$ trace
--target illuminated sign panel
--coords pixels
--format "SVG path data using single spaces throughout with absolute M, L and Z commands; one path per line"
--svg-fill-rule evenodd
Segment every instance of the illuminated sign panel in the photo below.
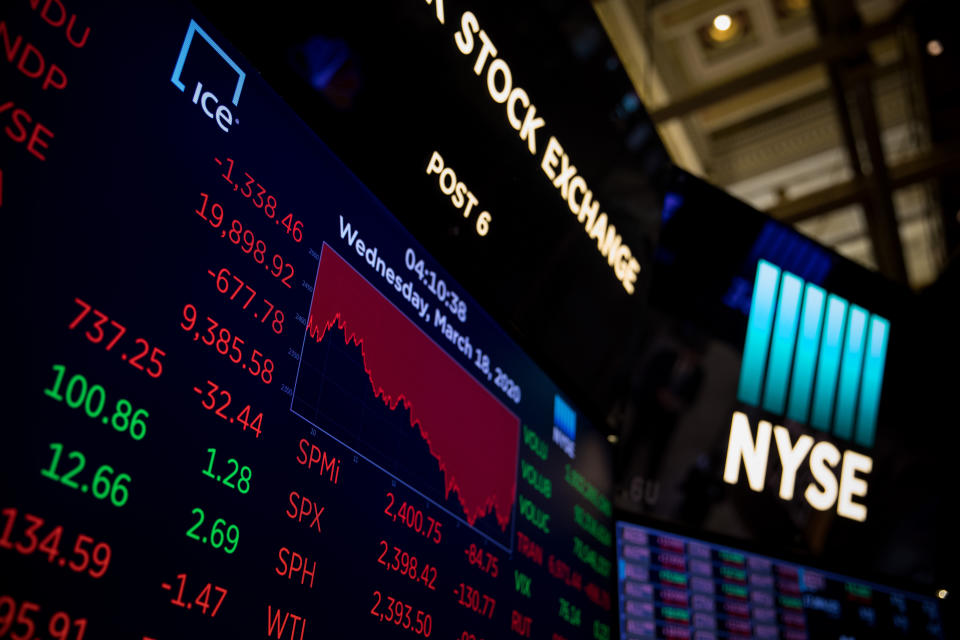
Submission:
M 873 446 L 890 326 L 888 321 L 762 259 L 757 268 L 738 386 L 738 401 L 799 423 L 808 423 L 819 431 L 831 431 L 836 438 L 850 440 L 862 448 Z M 755 435 L 744 412 L 733 413 L 723 479 L 730 484 L 738 483 L 742 461 L 750 488 L 758 492 L 764 489 L 771 445 L 775 444 L 781 467 L 779 497 L 790 501 L 794 496 L 796 475 L 807 456 L 814 480 L 802 492 L 808 504 L 821 511 L 837 505 L 838 515 L 864 522 L 868 510 L 854 498 L 866 496 L 868 483 L 856 474 L 872 472 L 872 459 L 851 449 L 842 454 L 830 441 L 817 442 L 805 433 L 792 442 L 789 430 L 760 419 Z M 840 464 L 839 481 L 833 470 Z
M 949 524 L 938 517 L 952 492 L 943 474 L 952 468 L 954 451 L 940 436 L 944 415 L 938 407 L 949 378 L 928 370 L 929 354 L 946 344 L 941 327 L 925 315 L 929 307 L 908 288 L 872 273 L 697 178 L 678 171 L 665 210 L 650 296 L 651 322 L 629 394 L 624 400 L 618 435 L 626 447 L 614 470 L 619 480 L 615 504 L 622 514 L 632 513 L 642 525 L 660 522 L 668 530 L 740 541 L 749 548 L 789 556 L 878 581 L 905 580 L 923 592 L 949 581 L 941 549 L 931 542 L 949 535 Z M 834 388 L 831 403 L 817 402 L 818 389 Z M 853 409 L 840 410 L 842 385 Z M 898 637 L 878 630 L 852 637 Z
M 549 182 L 560 194 L 571 214 L 576 216 L 589 240 L 595 242 L 597 250 L 606 261 L 627 294 L 633 294 L 641 266 L 630 246 L 623 239 L 616 226 L 601 208 L 586 180 L 580 173 L 556 136 L 550 136 L 545 145 L 538 146 L 538 133 L 546 124 L 526 90 L 514 82 L 514 76 L 510 66 L 503 57 L 498 57 L 499 51 L 490 35 L 483 29 L 477 16 L 472 11 L 463 11 L 453 38 L 458 51 L 465 56 L 475 57 L 471 71 L 477 76 L 485 76 L 485 83 L 489 96 L 495 103 L 505 105 L 506 118 L 532 156 L 541 153 L 540 168 Z M 436 7 L 437 20 L 442 26 L 446 24 L 442 1 L 438 1 Z
M 553 441 L 571 458 L 575 458 L 576 422 L 576 411 L 571 407 L 558 395 L 554 398 L 554 418 Z
M 865 447 L 873 446 L 889 333 L 889 324 L 887 320 L 799 278 L 762 259 L 758 266 L 748 324 L 738 390 L 738 400 L 824 431 L 832 429 L 833 435 Z

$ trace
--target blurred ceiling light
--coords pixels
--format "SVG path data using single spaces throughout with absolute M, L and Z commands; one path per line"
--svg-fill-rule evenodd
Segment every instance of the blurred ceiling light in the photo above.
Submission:
M 935 57 L 941 55 L 945 49 L 942 44 L 938 39 L 933 39 L 928 42 L 926 46 L 927 51 L 930 55 Z
M 707 34 L 710 40 L 719 44 L 726 44 L 731 42 L 738 38 L 742 34 L 743 28 L 743 21 L 741 15 L 732 16 L 728 14 L 720 14 L 715 17 L 707 30 Z
M 612 434 L 608 434 L 607 439 L 611 444 L 616 444 L 618 441 L 618 436 L 615 434 L 610 433 Z
M 938 598 L 942 600 L 945 599 L 948 595 L 948 591 L 945 589 L 940 589 L 937 594 Z

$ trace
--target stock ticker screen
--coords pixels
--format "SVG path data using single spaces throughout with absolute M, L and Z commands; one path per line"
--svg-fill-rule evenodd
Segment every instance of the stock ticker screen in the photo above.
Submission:
M 428 638 L 466 640 L 516 637 L 607 640 L 616 616 L 609 444 L 570 400 L 289 108 L 215 29 L 185 3 L 91 3 L 25 0 L 3 4 L 0 26 L 5 58 L 0 65 L 0 204 L 17 264 L 5 271 L 17 302 L 20 332 L 11 336 L 16 372 L 8 389 L 17 404 L 0 445 L 0 638 L 19 640 L 105 638 Z
M 801 565 L 772 558 L 623 521 L 617 521 L 617 535 L 620 625 L 622 640 L 665 638 L 700 640 L 744 638 L 795 640 L 877 638 L 944 638 L 937 602 L 932 598 Z

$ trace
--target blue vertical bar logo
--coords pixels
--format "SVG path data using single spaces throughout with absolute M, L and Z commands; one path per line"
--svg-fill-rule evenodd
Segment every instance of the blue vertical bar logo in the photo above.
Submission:
M 890 326 L 887 320 L 822 289 L 764 260 L 760 259 L 754 284 L 738 389 L 738 399 L 742 402 L 811 426 L 866 447 L 873 447 Z
M 554 416 L 553 441 L 571 458 L 575 458 L 576 424 L 576 411 L 558 395 L 555 395 L 554 406 Z

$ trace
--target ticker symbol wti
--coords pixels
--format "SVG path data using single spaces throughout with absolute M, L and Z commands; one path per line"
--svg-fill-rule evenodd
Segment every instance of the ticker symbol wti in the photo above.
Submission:
M 170 81 L 184 93 L 187 89 L 181 78 L 182 72 L 194 39 L 194 35 L 199 35 L 213 50 L 238 75 L 231 101 L 235 108 L 238 104 L 246 74 L 201 27 L 195 21 L 191 20 L 181 47 L 177 61 Z M 239 124 L 239 119 L 235 117 L 229 106 L 210 90 L 205 90 L 202 82 L 198 81 L 191 95 L 192 102 L 198 105 L 206 116 L 215 121 L 219 128 L 225 132 L 229 132 L 232 125 Z

